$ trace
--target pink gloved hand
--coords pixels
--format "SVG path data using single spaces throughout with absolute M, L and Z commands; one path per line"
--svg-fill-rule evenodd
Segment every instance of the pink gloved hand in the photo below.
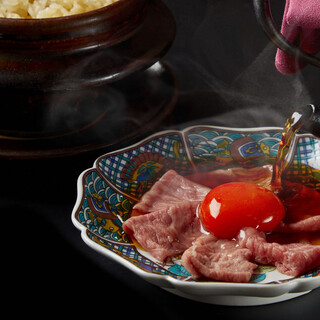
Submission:
M 320 0 L 290 0 L 286 2 L 290 3 L 288 9 L 286 16 L 286 20 L 289 25 L 293 25 L 302 27 L 307 28 L 314 28 L 312 29 L 320 28 Z
M 300 47 L 300 49 L 313 55 L 320 51 L 320 0 L 286 0 L 286 4 L 282 23 L 281 32 L 286 39 L 293 44 Z M 298 61 L 294 57 L 287 54 L 278 48 L 275 61 L 276 68 L 283 74 L 292 74 L 298 71 L 304 67 L 305 63 Z

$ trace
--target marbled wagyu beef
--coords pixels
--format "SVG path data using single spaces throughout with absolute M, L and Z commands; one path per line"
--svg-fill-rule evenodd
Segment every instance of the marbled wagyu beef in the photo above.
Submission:
M 172 205 L 184 201 L 196 202 L 194 203 L 200 204 L 206 195 L 211 189 L 209 188 L 194 182 L 180 175 L 174 170 L 169 170 L 155 183 L 149 191 L 144 194 L 139 202 L 135 205 L 133 209 L 142 214 L 153 212 L 157 210 L 166 208 Z
M 211 234 L 202 234 L 196 241 L 193 246 L 192 246 L 184 252 L 181 259 L 184 266 L 195 280 L 205 277 L 222 281 L 233 282 L 248 282 L 257 266 L 255 263 L 250 262 L 251 257 L 252 255 L 250 250 L 245 248 L 239 248 L 238 242 L 236 240 L 220 239 Z
M 142 197 L 140 202 L 135 205 L 134 209 L 142 215 L 130 217 L 123 225 L 124 231 L 134 237 L 142 247 L 157 259 L 163 262 L 168 258 L 184 252 L 188 248 L 189 248 L 201 233 L 200 228 L 200 221 L 196 214 L 197 207 L 201 202 L 210 189 L 195 183 L 178 174 L 174 171 L 170 170 L 162 176 L 160 180 L 154 184 L 152 188 L 146 193 Z
M 320 215 L 315 215 L 317 216 L 313 216 L 306 218 L 306 219 L 294 222 L 286 222 L 282 221 L 276 228 L 275 231 L 288 233 L 303 232 L 312 232 L 319 231 L 320 229 Z
M 133 235 L 140 245 L 159 261 L 164 262 L 168 258 L 182 253 L 191 246 L 196 239 L 201 235 L 200 226 L 200 222 L 195 213 L 198 205 L 197 202 L 185 201 L 180 203 L 174 204 L 167 208 L 158 210 L 148 214 L 132 217 L 123 223 L 123 228 L 126 233 Z
M 295 277 L 300 275 L 316 266 L 320 265 L 320 246 L 310 245 L 312 244 L 299 243 L 281 244 L 274 242 L 271 243 L 267 242 L 265 234 L 253 228 L 245 228 L 240 231 L 238 238 L 241 248 L 246 248 L 250 250 L 255 261 L 256 262 L 262 264 L 267 264 L 275 265 L 278 271 L 284 274 Z

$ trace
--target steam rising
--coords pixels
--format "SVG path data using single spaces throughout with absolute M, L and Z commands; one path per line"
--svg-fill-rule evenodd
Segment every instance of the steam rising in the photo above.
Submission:
M 229 83 L 218 78 L 215 74 L 215 70 L 205 68 L 194 60 L 189 60 L 184 62 L 189 66 L 190 70 L 194 69 L 193 78 L 182 79 L 182 83 L 186 89 L 183 94 L 187 100 L 190 95 L 194 94 L 204 96 L 210 100 L 212 112 L 204 116 L 200 121 L 210 124 L 222 126 L 239 127 L 274 126 L 283 126 L 286 118 L 296 109 L 300 107 L 313 102 L 313 100 L 307 88 L 302 74 L 299 73 L 290 77 L 284 76 L 277 71 L 274 66 L 274 60 L 275 48 L 273 44 L 269 43 L 246 69 L 238 75 Z M 195 108 L 201 108 L 201 98 L 198 102 L 194 99 Z M 192 85 L 186 83 L 185 81 L 190 81 Z M 211 107 L 207 105 L 203 108 Z
M 174 120 L 184 127 L 190 125 L 200 123 L 231 127 L 283 126 L 287 117 L 296 109 L 310 103 L 319 104 L 313 96 L 314 92 L 309 92 L 310 86 L 315 88 L 319 96 L 320 71 L 307 68 L 303 72 L 288 76 L 284 76 L 276 69 L 274 64 L 276 48 L 266 37 L 258 25 L 253 10 L 251 1 L 244 2 L 236 0 L 214 1 L 204 1 L 199 4 L 195 2 L 186 4 L 193 13 L 192 17 L 183 15 L 183 0 L 178 0 L 174 2 L 165 1 L 175 15 L 178 28 L 178 32 L 172 47 L 162 60 L 166 61 L 171 67 L 178 80 L 179 92 L 179 99 L 174 112 Z M 112 120 L 113 125 L 120 126 L 129 116 L 133 127 L 143 126 L 143 121 L 149 117 L 141 117 L 142 114 L 152 112 L 152 106 L 157 104 L 156 100 L 147 103 L 149 109 L 142 110 L 138 113 L 134 112 L 126 113 L 126 96 L 128 90 L 134 92 L 130 83 L 127 87 L 107 93 L 103 93 L 105 101 L 95 108 L 86 108 L 85 112 L 81 113 L 81 119 L 90 116 L 90 112 L 98 112 L 105 107 Z M 74 76 L 76 73 L 81 79 L 83 70 L 89 70 L 95 66 L 95 55 L 91 59 L 85 60 L 82 65 L 73 66 L 67 72 Z M 148 91 L 160 84 L 153 80 L 148 82 Z M 73 122 L 72 116 L 66 115 L 67 110 L 62 110 L 61 117 Z M 310 82 L 310 71 L 314 80 L 314 73 L 319 81 Z M 71 127 L 75 127 L 79 124 L 70 123 Z M 164 123 L 164 127 L 172 125 Z M 155 66 L 153 74 L 157 71 Z M 165 86 L 166 82 L 160 85 Z M 60 121 L 59 116 L 55 117 Z
M 302 75 L 298 74 L 289 79 L 283 76 L 276 71 L 273 65 L 274 53 L 274 46 L 270 43 L 245 71 L 238 76 L 228 89 L 222 92 L 222 96 L 228 104 L 240 109 L 241 121 L 245 120 L 246 125 L 255 126 L 267 125 L 276 126 L 283 126 L 285 119 L 291 114 L 293 110 L 309 103 L 312 99 L 307 89 L 303 83 Z M 237 111 L 230 115 L 233 122 L 231 125 L 235 125 L 239 122 L 237 119 L 239 112 Z
M 308 67 L 301 72 L 288 76 L 281 74 L 275 67 L 276 46 L 268 40 L 258 24 L 251 1 L 246 1 L 224 0 L 226 1 L 205 1 L 198 5 L 194 4 L 192 10 L 196 18 L 189 22 L 187 17 L 178 21 L 182 26 L 184 22 L 184 33 L 178 33 L 174 49 L 179 52 L 170 56 L 171 65 L 176 69 L 182 94 L 181 110 L 185 109 L 192 110 L 192 103 L 194 108 L 211 110 L 200 115 L 201 122 L 216 125 L 236 127 L 283 126 L 286 118 L 297 108 L 310 103 L 318 104 L 313 95 L 319 96 L 319 91 L 315 86 L 315 81 L 320 81 L 320 71 L 313 67 Z M 186 120 L 186 125 L 195 124 L 199 122 L 199 118 Z M 277 18 L 281 17 L 281 7 L 283 3 L 272 5 L 278 9 Z

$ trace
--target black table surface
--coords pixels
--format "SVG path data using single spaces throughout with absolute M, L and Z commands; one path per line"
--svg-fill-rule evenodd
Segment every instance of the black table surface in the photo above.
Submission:
M 81 240 L 80 233 L 71 223 L 71 214 L 76 198 L 76 182 L 80 173 L 91 166 L 97 157 L 110 150 L 106 148 L 93 151 L 84 154 L 64 157 L 37 159 L 0 159 L 2 179 L 0 197 L 3 237 L 3 292 L 5 297 L 1 305 L 10 312 L 10 316 L 21 315 L 48 317 L 65 315 L 72 316 L 86 315 L 91 317 L 116 318 L 132 317 L 168 319 L 188 319 L 195 316 L 217 319 L 280 319 L 284 317 L 291 319 L 318 319 L 320 311 L 320 288 L 303 296 L 284 302 L 262 306 L 246 307 L 232 307 L 201 303 L 179 297 L 150 284 L 122 266 L 92 250 Z M 174 71 L 179 85 L 178 100 L 172 113 L 151 132 L 198 123 L 206 123 L 231 126 L 282 126 L 287 115 L 298 105 L 310 103 L 319 103 L 320 70 L 308 65 L 300 74 L 285 77 L 274 69 L 275 46 L 265 37 L 257 22 L 250 0 L 165 0 L 177 22 L 177 33 L 173 45 L 163 59 Z M 275 19 L 281 19 L 284 2 L 274 4 Z M 134 142 L 126 141 L 121 147 Z

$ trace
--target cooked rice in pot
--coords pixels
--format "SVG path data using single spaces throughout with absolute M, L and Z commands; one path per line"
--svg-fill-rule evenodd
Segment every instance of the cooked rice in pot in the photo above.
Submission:
M 0 17 L 11 18 L 47 18 L 58 17 L 82 13 L 97 9 L 111 4 L 119 0 L 0 0 Z

